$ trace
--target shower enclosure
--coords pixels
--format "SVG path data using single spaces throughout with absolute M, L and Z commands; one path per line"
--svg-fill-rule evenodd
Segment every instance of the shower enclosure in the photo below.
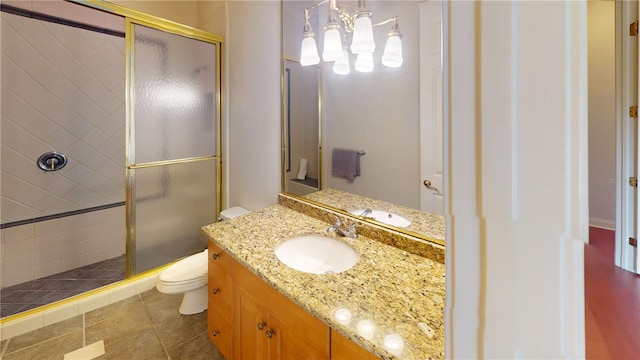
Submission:
M 49 14 L 31 9 L 22 9 L 2 4 L 1 141 L 1 264 L 0 269 L 1 301 L 0 314 L 3 318 L 138 274 L 204 249 L 206 244 L 199 231 L 200 226 L 214 222 L 219 212 L 220 196 L 220 50 L 222 39 L 217 36 L 134 12 L 112 4 L 89 1 L 84 5 L 60 1 L 59 13 Z

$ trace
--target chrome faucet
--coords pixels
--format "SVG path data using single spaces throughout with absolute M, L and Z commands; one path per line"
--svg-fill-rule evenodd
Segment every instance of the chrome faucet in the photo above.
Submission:
M 356 227 L 355 223 L 352 223 L 348 228 L 344 228 L 342 227 L 342 223 L 338 217 L 336 215 L 334 225 L 328 228 L 327 231 L 330 232 L 335 232 L 343 236 L 350 237 L 348 238 L 355 239 L 357 236 L 356 231 Z
M 365 209 L 360 215 L 360 216 L 365 217 L 367 217 L 370 213 L 371 215 L 373 211 L 370 209 Z

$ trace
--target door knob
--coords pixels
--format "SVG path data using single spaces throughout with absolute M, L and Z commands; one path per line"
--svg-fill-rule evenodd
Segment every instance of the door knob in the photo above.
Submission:
M 436 193 L 440 194 L 439 190 L 434 186 L 432 184 L 430 180 L 427 179 L 423 181 L 423 184 L 428 188 L 432 190 L 436 191 Z

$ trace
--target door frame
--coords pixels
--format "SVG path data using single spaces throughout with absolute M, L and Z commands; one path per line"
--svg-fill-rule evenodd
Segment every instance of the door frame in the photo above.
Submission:
M 624 61 L 638 56 L 637 45 L 638 38 L 629 36 L 628 25 L 638 19 L 638 2 L 623 2 L 615 2 L 615 20 L 616 52 L 615 56 L 616 90 L 616 190 L 616 216 L 614 265 L 636 273 L 640 270 L 635 262 L 636 250 L 625 240 L 632 237 L 637 238 L 637 189 L 630 186 L 628 179 L 633 176 L 638 176 L 636 170 L 637 164 L 637 119 L 629 118 L 628 109 L 630 105 L 637 104 L 637 61 Z

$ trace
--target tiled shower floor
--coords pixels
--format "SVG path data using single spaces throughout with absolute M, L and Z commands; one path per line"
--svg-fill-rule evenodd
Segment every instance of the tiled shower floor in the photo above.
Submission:
M 125 263 L 124 255 L 89 265 L 9 287 L 0 290 L 0 317 L 5 317 L 48 304 L 104 286 L 124 279 Z

